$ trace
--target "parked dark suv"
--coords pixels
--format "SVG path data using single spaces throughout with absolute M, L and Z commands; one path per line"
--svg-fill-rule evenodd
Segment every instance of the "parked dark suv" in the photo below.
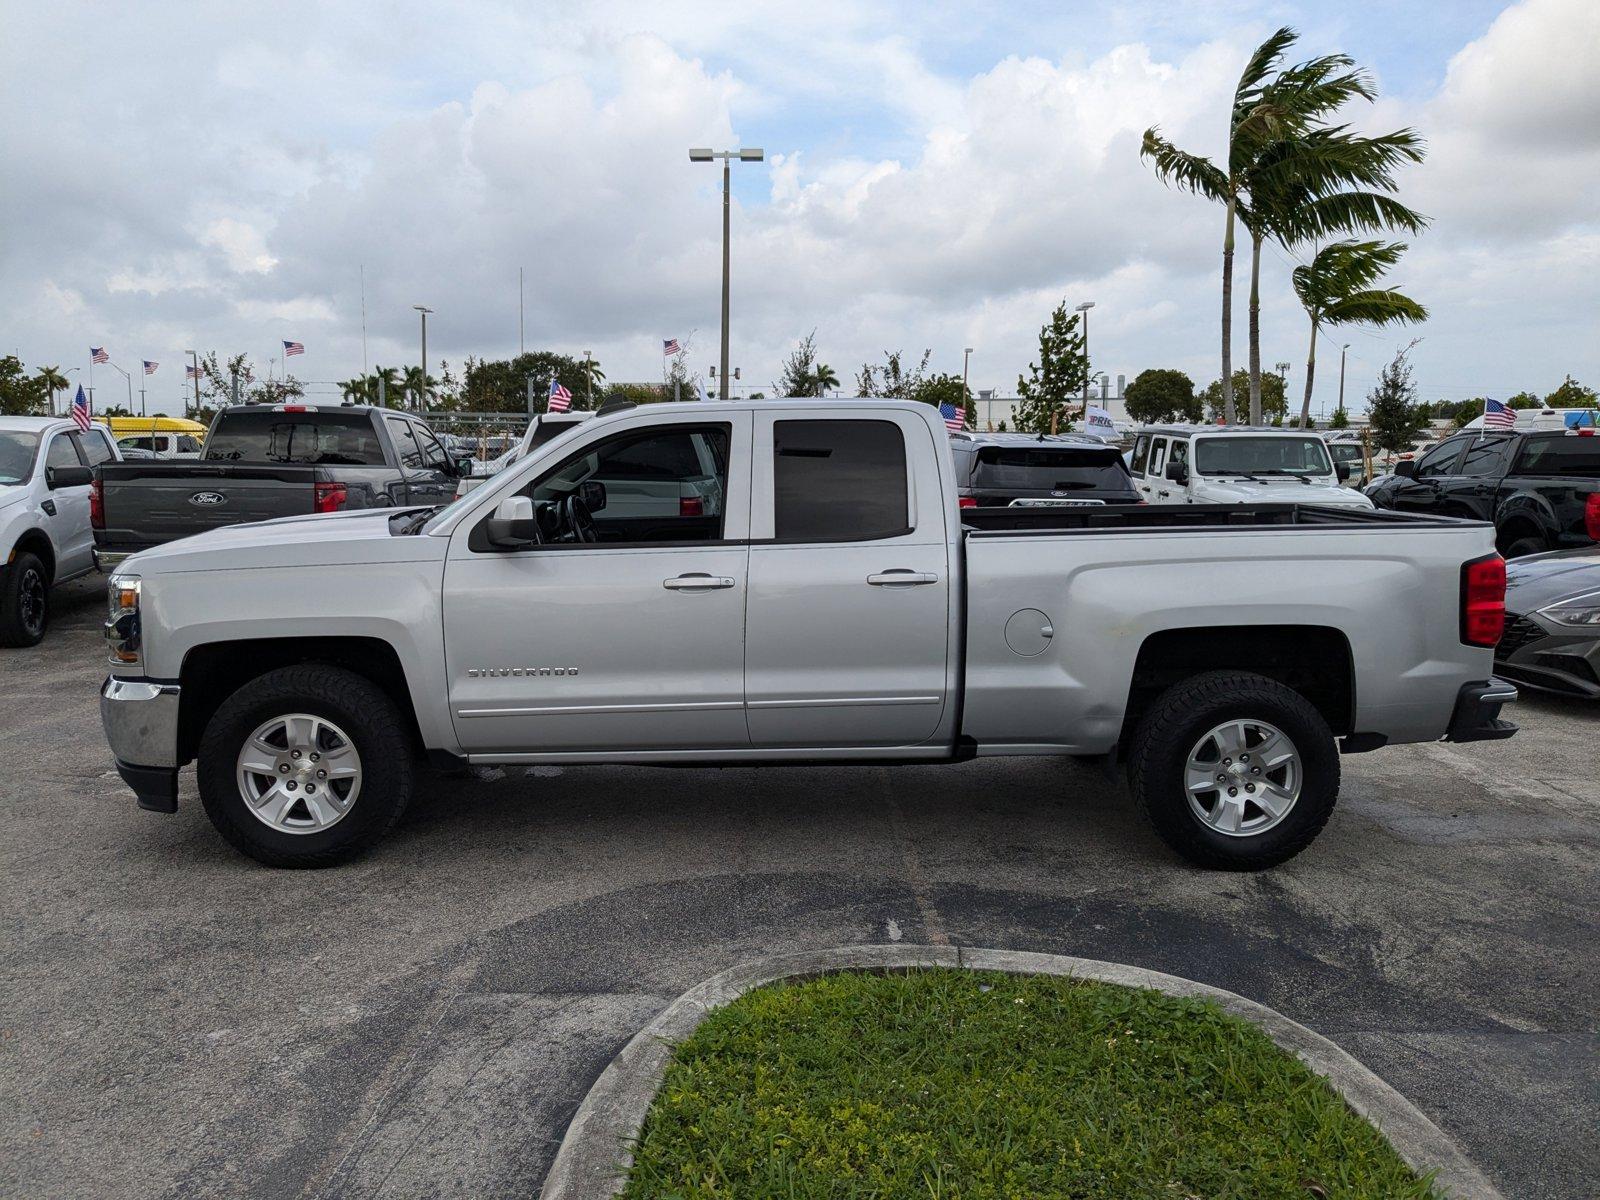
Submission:
M 1414 461 L 1397 462 L 1395 474 L 1378 480 L 1365 490 L 1377 507 L 1490 521 L 1497 527 L 1499 549 L 1507 558 L 1592 544 L 1600 540 L 1600 438 L 1591 427 L 1581 430 L 1517 432 L 1467 432 L 1450 437 Z
M 1031 435 L 1003 433 L 955 433 L 951 437 L 960 507 L 1069 507 L 1111 504 L 1136 504 L 1141 502 L 1119 448 L 1085 435 Z

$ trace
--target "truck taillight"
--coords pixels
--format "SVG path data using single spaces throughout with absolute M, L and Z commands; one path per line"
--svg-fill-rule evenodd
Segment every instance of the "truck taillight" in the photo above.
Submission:
M 1461 577 L 1460 639 L 1464 644 L 1482 647 L 1495 647 L 1504 632 L 1506 612 L 1505 598 L 1507 579 L 1505 561 L 1497 554 L 1462 564 Z
M 701 497 L 680 497 L 679 512 L 679 517 L 700 517 L 704 515 L 704 506 Z
M 1600 491 L 1596 491 L 1587 497 L 1585 508 L 1585 529 L 1588 537 L 1600 543 Z
M 91 526 L 95 529 L 105 529 L 103 494 L 101 479 L 97 476 L 91 481 L 89 496 L 89 511 Z
M 958 508 L 963 509 L 978 508 L 978 501 L 975 497 L 967 496 L 961 496 L 958 500 Z
M 315 483 L 314 488 L 314 513 L 329 513 L 342 510 L 347 500 L 347 486 L 342 483 Z

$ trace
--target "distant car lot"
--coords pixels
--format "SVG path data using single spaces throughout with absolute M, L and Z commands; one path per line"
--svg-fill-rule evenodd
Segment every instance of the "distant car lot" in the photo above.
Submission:
M 0 657 L 10 716 L 0 731 L 0 802 L 8 813 L 3 1055 L 0 1059 L 0 1193 L 33 1197 L 124 1194 L 461 1196 L 535 1191 L 573 1108 L 619 1045 L 681 990 L 735 961 L 783 950 L 864 941 L 936 941 L 1071 953 L 1162 969 L 1232 989 L 1282 1009 L 1360 1056 L 1455 1136 L 1511 1197 L 1587 1197 L 1599 1172 L 1600 1071 L 1593 1056 L 1600 792 L 1592 770 L 1593 708 L 1529 695 L 1516 707 L 1523 734 L 1488 746 L 1415 745 L 1346 759 L 1344 797 L 1319 844 L 1286 866 L 1247 878 L 1188 869 L 1166 851 L 1097 772 L 1043 759 L 991 760 L 940 770 L 868 767 L 689 770 L 535 768 L 429 786 L 379 854 L 336 871 L 283 873 L 254 866 L 213 836 L 186 773 L 177 817 L 140 813 L 112 769 L 95 716 L 104 592 L 92 579 L 63 589 L 55 637 Z

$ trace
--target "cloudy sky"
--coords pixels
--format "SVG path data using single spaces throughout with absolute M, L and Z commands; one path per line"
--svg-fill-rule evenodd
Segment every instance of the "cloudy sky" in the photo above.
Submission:
M 525 269 L 527 346 L 598 355 L 612 380 L 660 378 L 660 338 L 693 338 L 695 366 L 715 361 L 719 308 L 719 172 L 687 161 L 689 145 L 763 145 L 769 162 L 735 166 L 733 363 L 766 386 L 796 337 L 815 327 L 822 356 L 845 378 L 886 349 L 933 350 L 933 368 L 960 372 L 962 346 L 973 346 L 973 387 L 1011 391 L 1055 302 L 1093 299 L 1092 357 L 1110 375 L 1177 365 L 1201 384 L 1215 377 L 1221 210 L 1160 185 L 1137 156 L 1139 133 L 1152 123 L 1195 152 L 1220 152 L 1226 99 L 1248 50 L 1280 23 L 1297 27 L 1304 56 L 1345 50 L 1374 72 L 1384 97 L 1351 117 L 1370 131 L 1412 124 L 1430 141 L 1428 162 L 1405 172 L 1402 197 L 1434 219 L 1394 278 L 1433 310 L 1414 358 L 1425 399 L 1550 390 L 1568 373 L 1600 385 L 1600 3 L 1591 0 L 1407 3 L 923 3 L 485 2 L 120 4 L 0 0 L 0 347 L 30 364 L 86 365 L 91 343 L 125 365 L 159 360 L 153 395 L 177 396 L 184 350 L 248 351 L 262 365 L 286 338 L 307 344 L 294 369 L 306 381 L 335 381 L 362 370 L 361 269 L 366 277 L 365 360 L 386 365 L 416 361 L 416 303 L 430 305 L 429 360 L 505 355 L 518 349 L 518 267 Z M 1309 330 L 1286 285 L 1293 255 L 1273 250 L 1265 264 L 1264 361 L 1290 361 L 1292 394 L 1301 386 Z M 1316 408 L 1333 404 L 1339 341 L 1350 341 L 1349 395 L 1364 393 L 1400 336 L 1359 329 L 1321 344 Z

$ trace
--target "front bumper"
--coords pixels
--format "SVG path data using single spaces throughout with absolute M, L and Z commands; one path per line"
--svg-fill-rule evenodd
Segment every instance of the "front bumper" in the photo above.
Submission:
M 175 813 L 177 794 L 177 748 L 180 692 L 177 684 L 143 680 L 128 680 L 110 677 L 102 685 L 100 706 L 103 727 L 120 775 L 136 793 L 140 807 L 159 812 Z
M 1600 631 L 1564 626 L 1535 615 L 1509 616 L 1506 633 L 1496 650 L 1495 667 L 1497 672 L 1518 683 L 1542 690 L 1589 699 L 1600 699 Z
M 1492 677 L 1485 683 L 1469 683 L 1462 686 L 1444 740 L 1456 743 L 1509 738 L 1518 731 L 1518 725 L 1499 718 L 1500 707 L 1519 698 L 1516 688 L 1503 679 Z

